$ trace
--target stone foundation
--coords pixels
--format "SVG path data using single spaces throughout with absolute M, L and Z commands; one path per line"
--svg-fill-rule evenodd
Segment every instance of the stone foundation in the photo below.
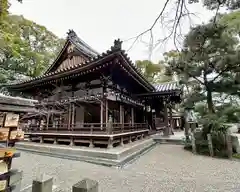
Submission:
M 26 142 L 20 142 L 16 144 L 17 150 L 30 152 L 33 153 L 38 153 L 38 154 L 69 159 L 84 161 L 91 162 L 91 163 L 100 164 L 108 166 L 120 166 L 130 161 L 138 155 L 142 153 L 155 145 L 154 140 L 150 138 L 148 139 L 140 140 L 133 143 L 118 147 L 108 149 L 83 147 L 73 146 L 55 145 L 42 143 Z

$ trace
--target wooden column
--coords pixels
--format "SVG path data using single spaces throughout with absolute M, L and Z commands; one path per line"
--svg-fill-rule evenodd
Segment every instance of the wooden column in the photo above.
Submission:
M 131 111 L 131 123 L 133 127 L 134 125 L 134 120 L 135 122 L 134 117 L 134 108 L 132 106 Z
M 104 111 L 104 103 L 105 102 L 101 101 L 100 106 L 100 117 L 101 129 L 103 129 L 103 125 Z
M 72 104 L 70 102 L 68 112 L 68 129 L 71 129 L 71 122 L 72 110 L 71 112 L 72 106 L 71 108 Z
M 75 105 L 76 104 L 72 103 L 72 117 L 71 122 L 74 128 L 75 125 Z
M 121 103 L 120 105 L 120 124 L 124 123 L 123 122 L 123 107 Z
M 173 108 L 169 107 L 170 119 L 170 124 L 169 131 L 169 135 L 172 135 L 173 133 L 173 120 L 172 113 L 172 109 Z
M 47 119 L 46 122 L 47 120 L 46 124 L 46 128 L 48 131 L 49 121 L 49 115 L 50 117 L 49 111 L 47 115 Z
M 122 132 L 124 128 L 124 107 L 121 103 L 120 105 L 120 123 L 122 128 Z
M 106 112 L 105 110 L 106 114 L 106 124 L 107 124 L 109 119 L 108 114 L 108 101 L 107 98 L 105 102 L 106 104 Z
M 73 129 L 75 125 L 75 103 L 71 103 L 71 123 Z M 75 86 L 73 84 L 72 87 L 72 96 L 71 94 L 72 98 L 74 98 L 74 90 Z
M 169 136 L 169 128 L 168 121 L 169 123 L 168 117 L 168 113 L 167 104 L 168 103 L 164 102 L 164 121 L 165 127 L 164 132 L 164 136 Z

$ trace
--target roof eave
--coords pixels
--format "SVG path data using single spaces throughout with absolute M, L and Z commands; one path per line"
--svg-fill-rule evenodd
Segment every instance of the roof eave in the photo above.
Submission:
M 49 76 L 45 76 L 41 78 L 34 79 L 30 81 L 21 83 L 22 84 L 14 84 L 5 86 L 11 89 L 20 89 L 27 86 L 35 85 L 44 81 L 49 81 L 54 80 L 60 78 L 60 79 L 73 74 L 84 71 L 84 70 L 88 70 L 88 69 L 93 67 L 97 64 L 98 64 L 105 61 L 103 60 L 108 60 L 109 58 L 114 56 L 117 53 L 112 52 L 108 52 L 108 55 L 104 54 L 101 56 L 99 55 L 98 59 L 95 60 L 90 62 L 90 61 L 85 64 L 84 66 L 78 67 L 77 66 L 74 68 L 73 69 L 71 68 L 65 71 L 56 73 L 54 74 L 49 74 Z
M 175 95 L 179 95 L 183 92 L 179 89 L 175 89 L 177 90 L 162 91 L 156 92 L 147 93 L 139 94 L 135 95 L 140 97 L 143 96 L 144 97 L 145 96 L 149 96 L 164 95 L 173 95 L 171 94 Z
M 67 39 L 62 49 L 61 50 L 58 54 L 56 58 L 49 68 L 42 74 L 46 74 L 50 72 L 55 66 L 57 62 L 60 58 L 63 53 L 66 49 L 70 42 L 69 39 Z
M 155 87 L 144 77 L 143 76 L 138 70 L 137 72 L 137 69 L 127 57 L 126 54 L 125 55 L 121 49 L 120 53 L 121 57 L 128 65 L 131 70 L 132 73 L 133 71 L 133 75 L 134 75 L 142 82 L 137 81 L 144 86 L 147 91 L 152 92 L 150 91 L 155 91 Z

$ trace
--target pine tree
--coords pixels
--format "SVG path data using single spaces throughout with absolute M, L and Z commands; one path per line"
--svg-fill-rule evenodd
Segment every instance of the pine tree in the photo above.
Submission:
M 187 35 L 184 42 L 184 46 L 178 58 L 171 61 L 170 64 L 170 69 L 178 73 L 182 78 L 182 83 L 186 84 L 194 82 L 193 90 L 193 95 L 190 96 L 187 103 L 192 106 L 197 102 L 202 101 L 206 101 L 207 107 L 209 113 L 215 113 L 215 108 L 213 100 L 213 93 L 222 93 L 239 95 L 240 85 L 239 73 L 240 71 L 240 52 L 238 48 L 238 39 L 226 32 L 226 26 L 210 22 L 211 23 L 200 25 L 192 29 Z

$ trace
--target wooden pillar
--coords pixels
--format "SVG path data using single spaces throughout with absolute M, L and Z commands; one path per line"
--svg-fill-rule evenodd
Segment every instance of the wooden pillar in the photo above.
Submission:
M 71 123 L 74 128 L 75 126 L 75 105 L 76 104 L 72 103 L 72 114 Z
M 75 124 L 75 106 L 74 102 L 72 103 L 71 104 L 71 109 L 70 107 L 71 111 L 70 109 L 71 113 L 71 122 L 70 120 L 71 124 L 71 128 L 74 128 Z M 75 86 L 73 84 L 72 87 L 72 93 L 71 97 L 74 98 L 74 90 Z
M 57 128 L 62 127 L 62 114 L 60 114 L 59 121 L 59 127 Z
M 131 123 L 133 127 L 134 125 L 134 120 L 135 122 L 134 117 L 134 108 L 132 106 L 131 111 L 131 121 L 132 119 Z
M 72 107 L 70 106 L 72 106 L 70 102 L 68 112 L 68 129 L 71 129 L 71 122 L 72 110 L 71 112 Z
M 120 105 L 120 123 L 122 128 L 124 128 L 124 107 L 121 103 Z
M 101 101 L 100 106 L 100 117 L 101 129 L 103 129 L 103 125 L 104 111 L 104 103 L 105 102 Z
M 165 127 L 164 132 L 164 136 L 169 136 L 169 127 L 168 123 L 169 123 L 168 117 L 168 113 L 167 104 L 168 103 L 164 102 L 164 121 Z
M 47 119 L 46 122 L 47 120 L 46 124 L 46 128 L 48 131 L 49 121 L 49 115 L 50 117 L 49 111 L 47 115 Z
M 173 133 L 173 120 L 172 113 L 172 109 L 173 108 L 169 107 L 170 118 L 170 122 L 169 135 L 172 135 Z
M 109 119 L 108 114 L 108 100 L 106 99 L 105 103 L 106 101 L 106 112 L 105 110 L 106 114 L 106 124 L 107 124 Z
M 122 104 L 120 104 L 119 114 L 120 116 L 120 123 L 122 130 L 123 133 L 124 123 L 124 109 Z

